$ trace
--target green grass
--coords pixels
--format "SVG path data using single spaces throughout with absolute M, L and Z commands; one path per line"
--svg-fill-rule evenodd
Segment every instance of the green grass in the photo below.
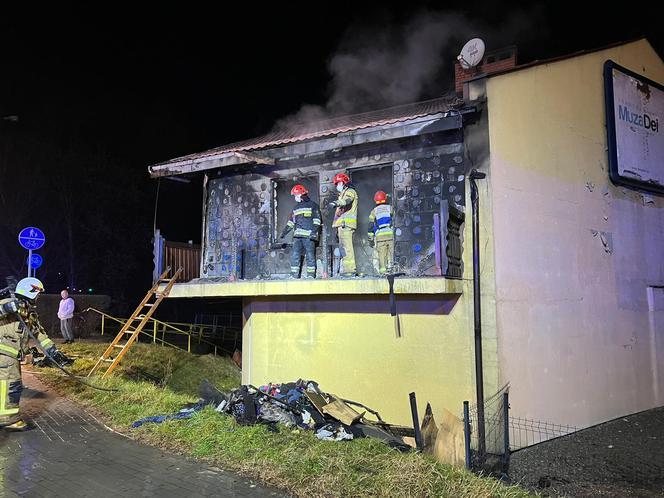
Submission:
M 94 390 L 59 376 L 54 369 L 43 369 L 45 379 L 55 387 L 101 414 L 112 427 L 143 441 L 206 460 L 285 489 L 295 496 L 353 496 L 523 497 L 530 496 L 527 492 L 515 486 L 508 487 L 493 479 L 479 477 L 464 470 L 441 464 L 427 456 L 413 452 L 403 454 L 371 438 L 342 442 L 318 441 L 310 431 L 292 430 L 281 427 L 278 433 L 269 432 L 265 425 L 239 426 L 231 416 L 221 415 L 208 407 L 187 420 L 168 421 L 162 424 L 147 424 L 137 429 L 130 429 L 131 422 L 146 416 L 174 413 L 186 403 L 196 401 L 199 383 L 206 378 L 222 390 L 227 391 L 240 384 L 240 371 L 228 358 L 198 357 L 173 349 L 137 343 L 129 352 L 113 377 L 103 381 L 96 377 L 90 380 L 100 385 L 119 388 L 119 392 L 111 393 Z M 62 347 L 63 352 L 78 357 L 70 370 L 81 375 L 86 375 L 103 350 L 104 345 L 76 344 Z M 164 380 L 157 384 L 136 378 L 137 369 Z

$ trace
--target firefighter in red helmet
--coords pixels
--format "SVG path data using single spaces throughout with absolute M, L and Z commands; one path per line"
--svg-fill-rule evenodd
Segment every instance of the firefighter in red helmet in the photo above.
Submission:
M 392 271 L 393 262 L 394 240 L 394 234 L 392 218 L 392 209 L 387 200 L 387 194 L 383 191 L 377 191 L 374 196 L 374 200 L 376 205 L 369 215 L 369 227 L 368 236 L 369 244 L 374 247 L 374 252 L 376 256 L 378 271 L 381 275 Z
M 288 221 L 281 234 L 282 239 L 292 230 L 294 231 L 290 265 L 290 273 L 293 278 L 298 278 L 300 274 L 300 262 L 302 254 L 305 254 L 307 278 L 315 278 L 316 270 L 316 256 L 315 251 L 321 222 L 321 218 L 319 206 L 309 198 L 307 188 L 298 183 L 292 188 L 290 193 L 294 196 L 296 204 L 291 213 Z
M 350 179 L 345 173 L 337 173 L 333 179 L 338 195 L 337 200 L 330 203 L 330 206 L 335 209 L 334 219 L 332 225 L 333 228 L 337 228 L 340 245 L 341 257 L 341 276 L 352 276 L 356 274 L 356 267 L 353 243 L 353 235 L 357 227 L 358 194 L 351 184 Z

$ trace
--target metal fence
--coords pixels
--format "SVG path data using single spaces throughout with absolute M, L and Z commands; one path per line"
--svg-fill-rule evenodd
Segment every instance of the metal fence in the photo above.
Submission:
M 541 442 L 568 434 L 580 430 L 580 428 L 574 426 L 557 424 L 552 422 L 540 421 L 518 417 L 510 417 L 509 421 L 510 439 L 511 450 L 515 450 L 536 444 Z
M 484 414 L 485 440 L 484 445 L 480 444 L 477 429 L 479 425 L 477 404 L 470 405 L 468 402 L 464 402 L 464 428 L 466 435 L 466 464 L 468 468 L 479 470 L 487 470 L 487 466 L 498 467 L 498 472 L 506 472 L 509 461 L 510 448 L 509 413 L 509 385 L 506 385 L 484 400 Z
M 184 323 L 164 322 L 150 317 L 140 337 L 149 338 L 151 342 L 170 346 L 190 352 L 194 352 L 194 347 L 201 346 L 209 352 L 215 355 L 222 353 L 233 354 L 234 350 L 225 346 L 224 338 L 227 333 L 236 336 L 242 332 L 228 328 L 217 328 L 213 333 L 203 325 L 190 324 Z M 101 316 L 101 326 L 100 331 L 102 336 L 106 334 L 117 334 L 128 319 L 115 317 L 94 308 L 87 308 L 86 312 L 92 312 Z M 144 317 L 140 316 L 134 320 L 139 321 Z M 174 343 L 166 340 L 167 335 Z
M 506 474 L 509 466 L 510 452 L 577 431 L 578 427 L 545 421 L 539 421 L 521 417 L 511 417 L 509 413 L 509 385 L 508 383 L 491 396 L 485 399 L 484 406 L 485 439 L 484 450 L 480 451 L 481 445 L 478 436 L 478 413 L 477 406 L 464 401 L 464 428 L 466 440 L 466 466 L 470 469 L 481 471 L 492 474 Z

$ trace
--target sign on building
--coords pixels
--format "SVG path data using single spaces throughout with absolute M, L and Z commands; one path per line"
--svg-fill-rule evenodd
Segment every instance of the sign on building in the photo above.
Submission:
M 609 60 L 604 65 L 606 116 L 609 152 L 609 168 L 611 180 L 617 184 L 625 185 L 657 193 L 664 194 L 664 89 L 662 85 L 620 66 Z

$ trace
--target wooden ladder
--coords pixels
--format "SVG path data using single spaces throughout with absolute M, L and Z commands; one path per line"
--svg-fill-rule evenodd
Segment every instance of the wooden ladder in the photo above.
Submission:
M 166 276 L 170 273 L 171 268 L 169 266 L 161 275 L 149 291 L 131 316 L 125 323 L 122 328 L 91 370 L 88 375 L 88 378 L 111 363 L 101 376 L 105 378 L 111 374 L 134 342 L 161 302 L 169 293 L 178 277 L 182 274 L 183 269 L 179 268 L 170 279 Z M 160 292 L 158 288 L 165 283 L 164 289 Z M 137 326 L 133 327 L 135 320 L 140 320 Z M 116 356 L 112 355 L 117 352 Z

